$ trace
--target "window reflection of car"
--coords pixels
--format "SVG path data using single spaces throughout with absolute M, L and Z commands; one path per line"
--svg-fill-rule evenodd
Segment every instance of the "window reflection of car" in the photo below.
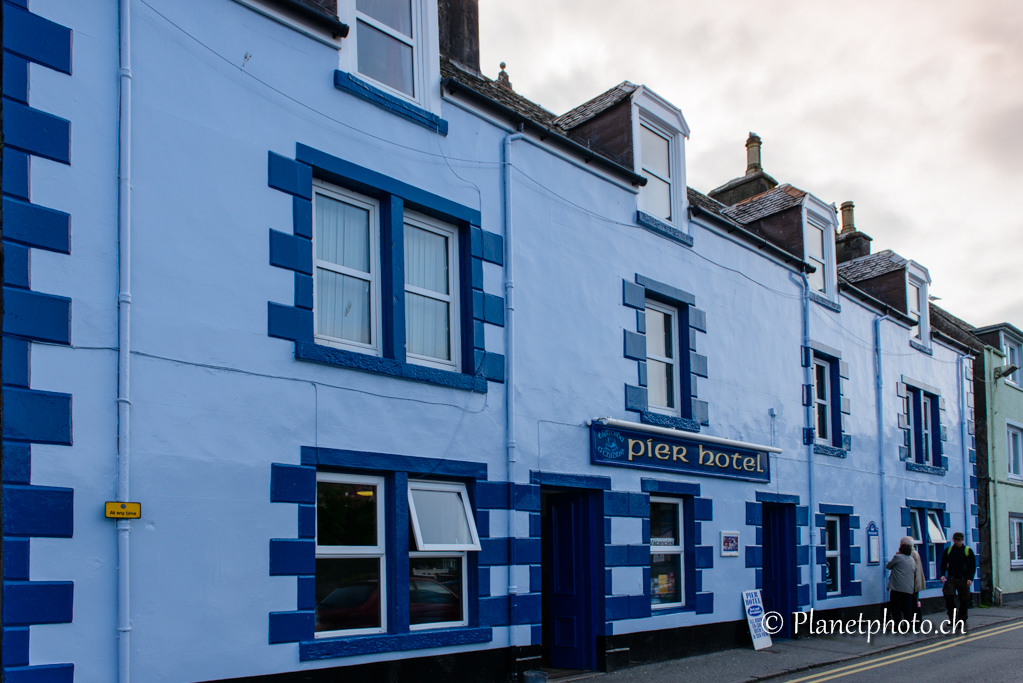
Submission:
M 333 591 L 315 607 L 315 631 L 325 631 L 376 628 L 380 626 L 380 607 L 378 583 L 374 581 L 358 581 L 343 585 Z M 458 596 L 448 588 L 434 580 L 414 577 L 410 579 L 410 624 L 418 624 L 457 621 L 461 620 L 461 602 Z

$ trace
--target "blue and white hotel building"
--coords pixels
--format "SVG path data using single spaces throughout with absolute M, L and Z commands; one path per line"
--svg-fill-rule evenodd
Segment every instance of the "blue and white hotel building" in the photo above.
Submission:
M 512 680 L 526 668 L 612 669 L 745 642 L 740 591 L 761 588 L 766 605 L 782 612 L 873 609 L 886 599 L 884 562 L 908 531 L 931 559 L 954 529 L 977 535 L 967 350 L 928 328 L 927 269 L 902 257 L 849 251 L 833 204 L 763 173 L 759 138 L 750 137 L 747 173 L 706 195 L 687 188 L 685 146 L 690 131 L 681 111 L 648 88 L 625 82 L 560 117 L 480 74 L 476 0 L 95 0 L 4 0 L 3 664 L 6 681 L 416 680 Z

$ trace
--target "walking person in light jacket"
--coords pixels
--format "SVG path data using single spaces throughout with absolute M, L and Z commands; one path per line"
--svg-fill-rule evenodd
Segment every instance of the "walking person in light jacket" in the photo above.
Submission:
M 902 543 L 898 551 L 887 564 L 886 568 L 890 570 L 889 583 L 890 598 L 889 603 L 893 618 L 898 622 L 912 619 L 913 611 L 912 603 L 916 566 L 912 558 L 913 545 Z
M 922 612 L 921 603 L 919 599 L 919 592 L 926 588 L 926 579 L 920 556 L 915 546 L 914 541 L 911 536 L 904 536 L 900 541 L 900 545 L 910 545 L 913 549 L 911 556 L 915 563 L 916 569 L 914 576 L 914 588 L 912 598 L 912 613 L 916 615 L 918 620 L 922 620 Z

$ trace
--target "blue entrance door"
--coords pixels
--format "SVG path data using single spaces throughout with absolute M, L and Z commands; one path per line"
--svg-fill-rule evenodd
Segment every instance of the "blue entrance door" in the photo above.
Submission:
M 796 610 L 797 583 L 795 504 L 765 504 L 763 506 L 763 548 L 762 593 L 765 611 L 776 611 L 784 616 L 784 626 L 778 636 L 791 638 L 792 613 Z
M 591 518 L 594 505 L 589 491 L 554 491 L 544 494 L 543 556 L 544 594 L 543 633 L 544 644 L 550 667 L 572 669 L 592 669 L 596 667 L 595 646 L 593 575 L 595 560 L 593 556 L 593 522 Z

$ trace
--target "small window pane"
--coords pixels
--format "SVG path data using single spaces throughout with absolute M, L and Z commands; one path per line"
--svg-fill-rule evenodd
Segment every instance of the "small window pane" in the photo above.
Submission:
M 648 400 L 651 405 L 669 408 L 675 408 L 674 376 L 673 376 L 674 366 L 657 360 L 647 359 L 647 380 Z
M 317 223 L 316 258 L 366 273 L 370 273 L 370 228 L 369 211 L 322 195 L 316 194 L 316 217 Z
M 413 52 L 410 46 L 360 21 L 358 25 L 358 67 L 360 72 L 411 97 L 414 96 L 413 75 Z
M 816 406 L 817 426 L 817 438 L 822 439 L 829 439 L 829 423 L 828 406 L 819 402 Z
M 820 363 L 815 363 L 815 383 L 816 397 L 821 400 L 827 400 L 828 396 L 828 391 L 827 366 Z
M 643 172 L 648 182 L 642 189 L 642 198 L 644 210 L 651 215 L 667 220 L 671 220 L 671 188 L 670 184 L 647 173 Z
M 377 546 L 377 490 L 375 485 L 319 481 L 317 485 L 317 544 L 321 546 Z
M 406 344 L 409 353 L 445 360 L 451 360 L 450 338 L 450 305 L 446 302 L 410 292 L 406 292 L 405 316 L 406 320 Z
M 678 504 L 658 502 L 650 502 L 651 546 L 680 546 L 680 538 Z
M 930 511 L 927 516 L 928 522 L 928 531 L 929 541 L 932 543 L 945 543 L 946 541 L 945 535 L 936 513 Z
M 1023 432 L 1010 428 L 1009 434 L 1010 438 L 1009 451 L 1009 473 L 1018 476 L 1023 474 Z
M 380 558 L 347 558 L 343 559 L 317 558 L 316 563 L 315 590 L 316 595 L 315 622 L 315 631 L 327 631 L 381 627 L 380 591 Z
M 324 269 L 317 268 L 316 301 L 317 333 L 333 337 L 371 345 L 371 315 L 370 282 Z
M 827 578 L 826 576 L 827 588 L 827 592 L 831 593 L 840 591 L 839 580 L 839 557 L 832 556 L 826 558 Z
M 669 153 L 670 145 L 667 139 L 642 125 L 641 130 L 641 148 L 643 168 L 665 180 L 670 180 L 670 164 Z
M 1023 521 L 1014 520 L 1012 525 L 1014 532 L 1014 538 L 1012 543 L 1013 561 L 1023 561 Z
M 456 491 L 410 489 L 413 500 L 422 542 L 429 545 L 448 545 L 461 546 L 474 544 L 461 494 Z
M 656 552 L 651 554 L 651 604 L 655 605 L 682 602 L 681 589 L 681 554 L 661 554 Z
M 834 519 L 829 519 L 826 523 L 826 549 L 829 551 L 839 551 L 839 521 Z
M 822 263 L 824 260 L 824 234 L 823 230 L 813 225 L 808 225 L 807 234 L 806 255 Z
M 825 291 L 824 265 L 821 263 L 813 263 L 816 269 L 815 272 L 809 273 L 806 274 L 808 279 L 809 285 L 812 290 L 823 292 Z
M 365 14 L 411 38 L 412 34 L 412 9 L 410 0 L 357 0 L 357 10 Z
M 919 287 L 913 284 L 909 284 L 908 287 L 907 300 L 908 312 L 910 317 L 916 320 L 919 320 L 920 304 L 920 291 Z
M 673 345 L 671 337 L 672 324 L 670 316 L 661 311 L 647 307 L 646 312 L 646 323 L 647 351 L 648 355 L 653 355 L 662 357 L 671 358 L 673 353 Z
M 916 543 L 921 543 L 922 540 L 919 522 L 919 518 L 917 510 L 913 510 L 911 513 L 911 536 Z
M 409 558 L 410 578 L 409 588 L 410 594 L 410 621 L 412 625 L 429 623 L 463 621 L 461 594 L 463 590 L 462 559 L 458 558 Z
M 445 236 L 406 224 L 404 228 L 405 234 L 404 240 L 405 246 L 405 280 L 408 284 L 442 294 L 449 294 L 448 253 L 448 241 Z

